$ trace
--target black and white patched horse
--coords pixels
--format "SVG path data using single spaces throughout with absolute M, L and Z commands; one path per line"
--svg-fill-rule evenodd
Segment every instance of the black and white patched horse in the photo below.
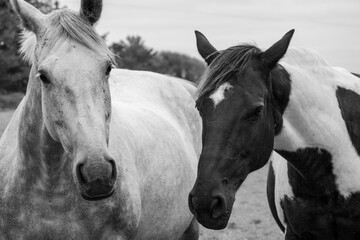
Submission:
M 263 167 L 272 155 L 268 178 L 268 198 L 273 215 L 288 240 L 309 239 L 315 240 L 360 239 L 360 80 L 354 75 L 342 68 L 333 67 L 316 52 L 298 48 L 287 48 L 295 30 L 291 30 L 280 40 L 265 51 L 251 45 L 242 45 L 231 47 L 223 51 L 217 51 L 200 32 L 196 32 L 198 48 L 199 52 L 209 65 L 198 88 L 198 97 L 196 105 L 203 119 L 203 147 L 199 162 L 197 180 L 189 196 L 189 205 L 191 210 L 201 224 L 208 228 L 219 229 L 226 227 L 235 199 L 235 193 L 249 173 Z

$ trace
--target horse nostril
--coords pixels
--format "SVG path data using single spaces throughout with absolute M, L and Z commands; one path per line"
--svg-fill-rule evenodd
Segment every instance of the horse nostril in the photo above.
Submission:
M 109 157 L 105 157 L 104 159 L 86 159 L 77 164 L 76 169 L 76 176 L 83 195 L 85 194 L 87 198 L 97 198 L 103 196 L 110 196 L 114 190 L 114 186 L 116 181 L 117 175 L 116 165 L 115 160 Z
M 114 160 L 112 159 L 108 160 L 109 164 L 110 162 L 111 168 L 111 174 L 109 179 L 109 183 L 110 185 L 114 185 L 117 177 L 117 173 L 116 164 Z
M 212 217 L 215 219 L 219 219 L 218 218 L 228 215 L 227 214 L 226 208 L 227 210 L 226 202 L 225 198 L 221 195 L 217 195 L 219 196 L 214 197 L 212 201 L 211 200 L 210 209 L 212 213 Z
M 78 164 L 76 168 L 76 172 L 79 183 L 83 186 L 87 184 L 88 183 L 85 178 L 83 172 L 83 170 L 84 164 Z

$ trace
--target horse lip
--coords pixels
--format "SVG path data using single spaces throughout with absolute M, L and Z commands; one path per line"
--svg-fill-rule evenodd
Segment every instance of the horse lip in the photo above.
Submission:
M 115 190 L 113 189 L 109 194 L 97 196 L 96 197 L 92 197 L 88 195 L 84 194 L 86 193 L 81 193 L 81 195 L 83 198 L 84 199 L 88 201 L 97 201 L 106 199 L 110 197 L 114 194 Z
M 228 223 L 228 219 L 230 218 L 219 218 L 224 221 L 223 222 L 219 224 L 209 223 L 205 223 L 198 219 L 198 222 L 203 226 L 206 228 L 214 230 L 220 230 L 226 228 L 226 227 Z
M 227 225 L 230 218 L 231 212 L 230 210 L 227 210 L 226 213 L 217 219 L 210 218 L 202 216 L 198 214 L 194 214 L 194 215 L 200 224 L 206 228 L 216 230 L 220 230 L 226 228 Z
M 226 228 L 227 224 L 228 223 L 226 223 L 213 227 L 211 227 L 211 229 L 216 230 L 221 230 Z

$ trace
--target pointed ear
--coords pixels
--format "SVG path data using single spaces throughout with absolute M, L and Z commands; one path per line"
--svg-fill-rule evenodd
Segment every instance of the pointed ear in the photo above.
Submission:
M 287 50 L 295 30 L 293 29 L 288 32 L 278 41 L 274 44 L 261 55 L 270 69 L 274 68 L 279 60 L 284 56 Z
M 204 35 L 200 32 L 195 30 L 196 39 L 197 47 L 199 53 L 202 57 L 207 63 L 209 65 L 212 61 L 219 53 L 216 48 L 213 47 Z
M 43 21 L 42 19 L 44 15 L 37 9 L 28 3 L 23 0 L 11 0 L 11 4 L 14 10 L 21 21 L 22 23 L 23 28 L 24 28 L 35 33 L 39 32 L 39 31 L 43 26 Z
M 87 20 L 92 25 L 96 23 L 99 19 L 101 15 L 102 9 L 102 0 L 81 0 L 81 4 L 80 15 L 83 19 Z

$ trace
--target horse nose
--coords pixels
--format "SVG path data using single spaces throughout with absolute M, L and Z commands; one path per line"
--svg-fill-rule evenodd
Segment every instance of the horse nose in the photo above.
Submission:
M 86 159 L 78 164 L 77 163 L 76 169 L 76 173 L 78 181 L 82 189 L 82 196 L 87 200 L 98 200 L 106 198 L 111 196 L 114 190 L 114 186 L 116 179 L 117 174 L 115 161 L 111 157 L 107 157 L 104 159 Z
M 226 199 L 222 194 L 218 194 L 205 201 L 208 202 L 201 205 L 208 206 L 208 210 L 207 210 L 211 217 L 215 220 L 224 217 L 228 217 L 229 213 L 227 210 L 227 204 Z M 191 191 L 188 197 L 188 203 L 190 211 L 192 212 L 195 217 L 198 217 L 198 211 L 200 211 L 199 214 L 205 209 L 198 209 L 201 208 L 199 201 L 199 200 L 192 191 Z
M 219 194 L 219 195 L 213 197 L 210 204 L 210 211 L 212 215 L 213 218 L 216 219 L 223 217 L 228 217 L 227 205 L 225 197 L 223 195 Z

